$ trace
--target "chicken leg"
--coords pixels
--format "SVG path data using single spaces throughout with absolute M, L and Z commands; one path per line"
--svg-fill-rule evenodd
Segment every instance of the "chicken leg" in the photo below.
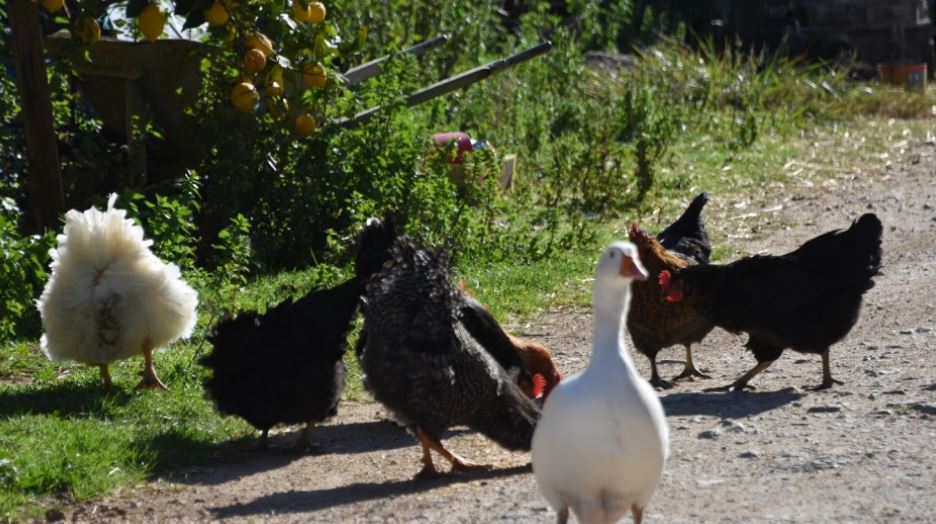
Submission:
M 310 420 L 306 424 L 300 436 L 292 447 L 292 451 L 296 453 L 304 453 L 306 450 L 314 447 L 311 443 L 311 439 L 315 425 L 315 421 Z
M 821 384 L 812 388 L 813 392 L 830 388 L 834 384 L 843 385 L 843 382 L 832 378 L 830 369 L 829 354 L 829 349 L 826 349 L 826 351 L 822 353 L 823 380 Z
M 631 510 L 632 511 L 634 524 L 641 524 L 643 516 L 643 508 L 639 507 L 636 505 L 632 505 Z
M 111 389 L 113 386 L 112 380 L 110 375 L 109 370 L 108 364 L 99 364 L 100 372 L 106 389 Z
M 706 379 L 711 378 L 710 375 L 705 374 L 695 368 L 692 357 L 691 346 L 686 344 L 685 348 L 686 352 L 686 359 L 683 371 L 678 375 L 674 377 L 670 380 L 675 381 L 686 378 L 698 377 Z
M 659 389 L 669 389 L 675 386 L 674 385 L 673 382 L 662 379 L 658 371 L 656 360 L 655 356 L 650 359 L 651 363 L 651 377 L 649 382 L 654 388 Z
M 149 389 L 153 390 L 160 389 L 166 391 L 170 389 L 162 383 L 157 376 L 153 365 L 152 354 L 154 348 L 151 340 L 148 337 L 144 339 L 142 349 L 145 362 L 144 367 L 142 381 L 138 384 L 137 389 Z
M 415 431 L 417 439 L 422 447 L 424 468 L 414 477 L 419 480 L 436 478 L 439 474 L 433 463 L 430 450 L 434 450 L 438 453 L 450 463 L 452 472 L 466 472 L 492 469 L 492 465 L 471 463 L 457 454 L 449 452 L 438 442 L 429 437 L 423 432 L 421 428 L 417 427 Z
M 734 382 L 729 385 L 704 389 L 703 391 L 710 392 L 724 391 L 743 392 L 745 388 L 752 389 L 757 389 L 753 386 L 747 385 L 750 380 L 773 364 L 774 360 L 770 360 L 768 361 L 760 362 L 754 367 Z
M 567 524 L 569 517 L 569 507 L 564 507 L 557 512 L 557 524 Z

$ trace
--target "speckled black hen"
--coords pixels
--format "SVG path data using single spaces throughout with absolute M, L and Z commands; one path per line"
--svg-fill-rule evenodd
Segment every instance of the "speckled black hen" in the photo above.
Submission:
M 424 467 L 416 477 L 425 478 L 437 475 L 429 450 L 434 450 L 450 462 L 453 471 L 466 471 L 491 467 L 471 463 L 443 448 L 440 442 L 443 432 L 453 426 L 464 424 L 510 450 L 529 450 L 539 409 L 524 395 L 484 346 L 470 334 L 460 319 L 463 296 L 450 284 L 445 256 L 406 241 L 398 241 L 391 251 L 390 261 L 368 283 L 359 356 L 368 389 L 392 414 L 394 418 L 414 434 L 422 447 Z
M 393 223 L 371 220 L 361 234 L 356 261 L 356 276 L 332 288 L 312 291 L 296 301 L 288 300 L 261 314 L 250 312 L 219 324 L 213 337 L 214 351 L 201 362 L 214 372 L 205 382 L 206 389 L 221 413 L 239 416 L 262 431 L 261 445 L 265 447 L 269 429 L 275 425 L 305 423 L 305 428 L 295 447 L 300 450 L 308 446 L 315 423 L 335 414 L 339 398 L 345 387 L 345 369 L 342 359 L 351 322 L 357 311 L 368 278 L 381 267 L 395 238 Z

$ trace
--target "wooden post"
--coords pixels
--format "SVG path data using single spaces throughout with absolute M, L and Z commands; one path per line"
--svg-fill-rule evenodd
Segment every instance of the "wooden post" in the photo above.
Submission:
M 37 3 L 29 0 L 10 0 L 8 4 L 13 44 L 13 53 L 22 107 L 27 148 L 29 205 L 35 231 L 41 232 L 48 228 L 57 229 L 59 225 L 59 218 L 64 211 L 64 200 L 56 138 L 54 133 L 50 92 L 44 60 L 42 40 Z

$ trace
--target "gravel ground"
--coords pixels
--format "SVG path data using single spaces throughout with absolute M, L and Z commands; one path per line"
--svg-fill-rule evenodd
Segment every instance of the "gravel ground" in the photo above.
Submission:
M 863 212 L 874 211 L 884 222 L 885 271 L 867 296 L 860 322 L 846 339 L 831 349 L 833 375 L 847 384 L 822 392 L 806 391 L 821 380 L 820 357 L 787 351 L 774 366 L 754 380 L 757 393 L 703 393 L 702 388 L 730 382 L 755 363 L 741 346 L 744 339 L 717 330 L 696 349 L 696 363 L 713 374 L 712 380 L 686 382 L 661 394 L 671 430 L 672 452 L 661 486 L 646 513 L 649 522 L 725 522 L 936 521 L 936 332 L 936 247 L 936 146 L 931 142 L 910 144 L 897 161 L 862 172 L 848 172 L 821 184 L 790 184 L 776 195 L 757 197 L 748 202 L 720 202 L 716 193 L 706 212 L 708 221 L 758 219 L 757 234 L 730 235 L 729 240 L 739 253 L 783 252 L 824 231 L 846 226 Z M 449 476 L 433 481 L 411 481 L 420 466 L 416 441 L 387 420 L 377 404 L 345 403 L 337 417 L 316 431 L 319 453 L 302 456 L 244 451 L 225 463 L 179 472 L 173 478 L 151 482 L 138 488 L 63 510 L 70 521 L 116 521 L 439 522 L 553 522 L 554 516 L 536 490 L 526 453 L 508 453 L 475 435 L 455 429 L 444 442 L 469 459 L 496 464 L 495 471 Z M 579 371 L 589 359 L 591 320 L 587 311 L 552 311 L 519 331 L 550 346 L 565 373 Z M 671 348 L 661 353 L 663 376 L 674 375 L 681 369 L 682 348 Z M 285 446 L 299 433 L 286 431 L 275 436 L 274 443 Z M 646 358 L 635 356 L 642 375 L 649 376 Z

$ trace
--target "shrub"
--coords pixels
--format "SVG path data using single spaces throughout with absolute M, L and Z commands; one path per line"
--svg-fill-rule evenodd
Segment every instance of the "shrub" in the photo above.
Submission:
M 0 289 L 0 341 L 14 336 L 27 337 L 37 337 L 41 331 L 39 314 L 34 305 L 35 300 L 41 292 L 47 276 L 46 269 L 50 260 L 48 251 L 54 244 L 55 239 L 53 234 L 24 236 L 19 233 L 17 228 L 18 210 L 11 198 L 0 197 L 0 282 L 4 282 Z

